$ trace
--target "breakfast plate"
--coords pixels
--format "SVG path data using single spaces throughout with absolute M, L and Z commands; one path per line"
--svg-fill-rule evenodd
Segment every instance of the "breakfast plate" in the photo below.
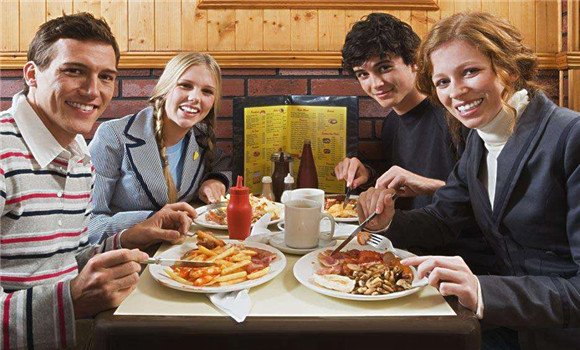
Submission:
M 228 230 L 227 224 L 221 224 L 208 220 L 207 216 L 209 215 L 210 205 L 206 205 L 198 208 L 196 210 L 198 217 L 194 219 L 194 223 L 206 228 L 224 230 Z M 275 220 L 271 220 L 269 224 L 276 224 L 283 221 L 284 217 L 284 206 L 282 203 L 274 202 L 275 205 L 280 209 L 280 213 L 279 218 Z
M 158 265 L 150 265 L 149 270 L 154 280 L 167 287 L 188 292 L 201 293 L 217 293 L 228 292 L 247 289 L 266 283 L 274 278 L 283 271 L 286 264 L 286 259 L 283 253 L 277 249 L 268 245 L 255 242 L 242 242 L 235 240 L 223 240 L 228 244 L 242 245 L 245 247 L 256 248 L 276 254 L 276 258 L 269 264 L 270 268 L 269 272 L 260 278 L 249 280 L 235 284 L 223 286 L 196 286 L 183 284 L 171 278 L 165 270 L 169 267 Z M 172 247 L 158 256 L 159 258 L 172 259 L 180 259 L 190 250 L 197 248 L 197 244 L 193 242 L 186 242 L 186 243 Z
M 411 267 L 414 276 L 412 284 L 412 288 L 407 290 L 380 295 L 357 295 L 325 288 L 314 282 L 314 277 L 315 273 L 321 266 L 317 255 L 329 249 L 323 248 L 311 252 L 305 255 L 296 262 L 293 269 L 294 276 L 304 286 L 318 293 L 336 298 L 363 301 L 370 301 L 394 299 L 406 296 L 417 292 L 428 283 L 426 278 L 420 279 L 417 278 L 417 272 L 415 268 Z M 355 241 L 347 245 L 344 249 L 344 251 L 351 249 L 368 250 L 383 253 L 385 252 L 367 245 L 362 246 Z M 404 250 L 399 249 L 395 249 L 394 254 L 401 258 L 413 257 L 415 255 Z
M 356 209 L 356 205 L 351 204 L 356 202 L 360 196 L 351 194 L 349 202 L 352 202 L 344 209 L 342 208 L 342 204 L 346 195 L 340 194 L 330 194 L 325 196 L 325 212 L 330 213 L 334 218 L 336 222 L 358 222 L 358 217 Z

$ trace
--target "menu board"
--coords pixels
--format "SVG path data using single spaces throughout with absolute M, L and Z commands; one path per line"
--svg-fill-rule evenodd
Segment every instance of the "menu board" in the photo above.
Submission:
M 251 193 L 260 193 L 262 176 L 271 175 L 273 171 L 272 154 L 281 151 L 292 154 L 294 160 L 291 164 L 291 172 L 295 179 L 299 168 L 300 158 L 305 140 L 310 140 L 318 176 L 319 188 L 329 193 L 343 193 L 345 186 L 344 181 L 338 181 L 333 174 L 334 167 L 347 155 L 349 123 L 349 110 L 354 108 L 345 103 L 344 99 L 352 99 L 348 102 L 358 107 L 355 97 L 294 96 L 297 102 L 285 96 L 274 96 L 273 99 L 283 103 L 269 105 L 265 103 L 248 105 L 247 100 L 252 98 L 244 98 L 234 101 L 234 140 L 238 139 L 238 134 L 243 137 L 243 142 L 234 142 L 234 159 L 243 160 L 243 165 L 238 173 L 244 176 L 246 186 L 250 187 Z M 304 99 L 319 102 L 326 100 L 326 105 L 313 105 Z M 341 101 L 342 106 L 336 103 L 329 103 L 328 98 L 335 98 Z M 258 97 L 264 102 L 267 97 Z

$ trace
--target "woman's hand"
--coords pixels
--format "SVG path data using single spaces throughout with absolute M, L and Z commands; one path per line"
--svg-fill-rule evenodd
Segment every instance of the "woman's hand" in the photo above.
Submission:
M 400 262 L 405 265 L 410 265 L 417 266 L 418 278 L 422 278 L 428 275 L 429 284 L 438 289 L 442 296 L 454 295 L 458 297 L 460 304 L 477 313 L 478 297 L 478 282 L 477 278 L 471 271 L 463 259 L 458 256 L 453 257 L 441 256 L 423 256 L 421 257 L 413 257 L 404 259 Z
M 370 230 L 382 230 L 387 228 L 391 222 L 395 212 L 394 205 L 394 201 L 391 196 L 396 192 L 391 189 L 380 189 L 370 188 L 370 189 L 362 193 L 359 197 L 357 205 L 357 210 L 360 223 L 367 219 L 372 213 L 376 212 L 378 215 L 366 225 L 366 228 Z
M 214 203 L 219 201 L 221 196 L 224 196 L 226 192 L 226 187 L 223 183 L 218 180 L 214 179 L 210 179 L 203 182 L 200 187 L 198 191 L 198 195 L 200 200 L 201 200 L 207 204 Z

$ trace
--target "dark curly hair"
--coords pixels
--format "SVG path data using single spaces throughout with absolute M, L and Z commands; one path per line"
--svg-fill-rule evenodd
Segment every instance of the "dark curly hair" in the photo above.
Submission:
M 342 52 L 343 59 L 342 64 L 344 69 L 353 74 L 353 67 L 362 65 L 372 57 L 377 56 L 383 58 L 388 54 L 392 54 L 396 56 L 400 56 L 406 65 L 414 64 L 416 60 L 416 53 L 421 41 L 419 37 L 412 29 L 410 25 L 389 14 L 379 13 L 372 13 L 362 18 L 364 19 L 355 23 L 346 37 Z

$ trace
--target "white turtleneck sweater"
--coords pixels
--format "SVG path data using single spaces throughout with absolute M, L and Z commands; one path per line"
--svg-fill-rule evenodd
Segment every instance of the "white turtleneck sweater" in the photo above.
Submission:
M 486 161 L 480 170 L 479 177 L 487 191 L 491 205 L 493 211 L 495 195 L 497 174 L 497 160 L 500 154 L 512 133 L 512 128 L 514 117 L 513 112 L 507 108 L 503 108 L 492 121 L 476 130 L 483 141 L 486 149 Z M 514 94 L 507 103 L 516 110 L 517 115 L 516 119 L 519 118 L 529 103 L 528 93 L 524 88 Z
M 483 141 L 486 149 L 486 161 L 482 166 L 480 170 L 479 177 L 487 191 L 490 200 L 492 211 L 494 204 L 497 174 L 497 159 L 512 133 L 512 126 L 514 118 L 513 111 L 503 108 L 489 123 L 476 130 Z M 528 93 L 524 88 L 514 94 L 507 103 L 516 110 L 516 119 L 519 118 L 529 103 Z M 477 278 L 478 286 L 478 300 L 476 314 L 477 319 L 483 319 L 484 304 L 482 296 L 481 286 Z

